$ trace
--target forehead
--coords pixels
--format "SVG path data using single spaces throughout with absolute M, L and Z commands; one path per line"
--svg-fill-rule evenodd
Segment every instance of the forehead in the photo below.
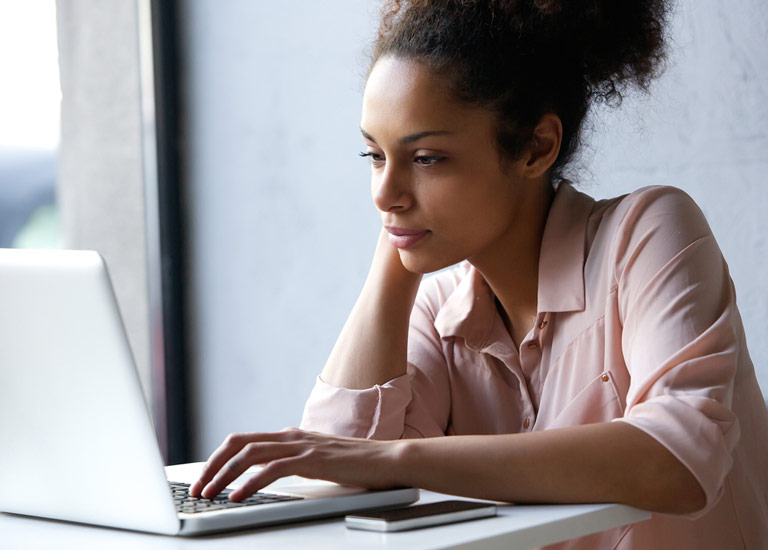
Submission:
M 361 126 L 364 130 L 378 139 L 380 134 L 407 135 L 419 131 L 442 130 L 455 131 L 493 124 L 493 116 L 488 110 L 465 105 L 454 98 L 446 78 L 437 74 L 419 62 L 389 57 L 378 60 L 370 74 L 365 88 Z

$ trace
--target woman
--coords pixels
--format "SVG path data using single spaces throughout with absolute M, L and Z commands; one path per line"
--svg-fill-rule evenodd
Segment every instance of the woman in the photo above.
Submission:
M 295 474 L 373 488 L 407 485 L 465 496 L 515 502 L 620 502 L 657 512 L 650 521 L 564 543 L 561 548 L 763 548 L 768 537 L 768 475 L 760 463 L 767 453 L 768 418 L 748 354 L 727 267 L 703 215 L 687 195 L 673 188 L 650 188 L 600 203 L 575 190 L 562 174 L 578 144 L 581 124 L 593 101 L 617 102 L 627 84 L 646 87 L 663 60 L 663 31 L 668 9 L 664 1 L 444 0 L 392 0 L 386 4 L 364 94 L 361 131 L 372 170 L 372 194 L 384 224 L 368 279 L 307 404 L 301 430 L 231 435 L 214 454 L 191 492 L 210 497 L 255 463 L 266 467 L 230 497 L 237 501 L 280 477 Z M 422 274 L 458 265 L 422 281 Z

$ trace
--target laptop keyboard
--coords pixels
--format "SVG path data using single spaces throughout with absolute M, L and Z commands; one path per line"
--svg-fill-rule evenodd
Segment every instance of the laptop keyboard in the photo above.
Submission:
M 190 497 L 189 492 L 190 484 L 177 482 L 169 482 L 177 512 L 190 513 L 195 513 L 232 508 L 298 500 L 302 500 L 302 497 L 298 497 L 259 492 L 240 502 L 232 502 L 228 500 L 228 496 L 231 490 L 225 489 L 218 495 L 212 499 L 198 498 Z

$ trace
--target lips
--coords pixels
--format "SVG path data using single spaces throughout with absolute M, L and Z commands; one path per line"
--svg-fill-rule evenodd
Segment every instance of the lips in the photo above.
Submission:
M 391 226 L 384 227 L 389 234 L 389 242 L 397 248 L 404 249 L 411 248 L 423 240 L 430 232 L 429 230 L 404 228 Z

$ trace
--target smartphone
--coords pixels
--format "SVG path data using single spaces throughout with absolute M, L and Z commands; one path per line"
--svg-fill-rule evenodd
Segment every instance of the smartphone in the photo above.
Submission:
M 496 505 L 485 502 L 454 500 L 438 502 L 393 509 L 361 515 L 347 515 L 345 519 L 347 528 L 369 530 L 383 532 L 393 532 L 458 522 L 494 516 L 497 514 Z

